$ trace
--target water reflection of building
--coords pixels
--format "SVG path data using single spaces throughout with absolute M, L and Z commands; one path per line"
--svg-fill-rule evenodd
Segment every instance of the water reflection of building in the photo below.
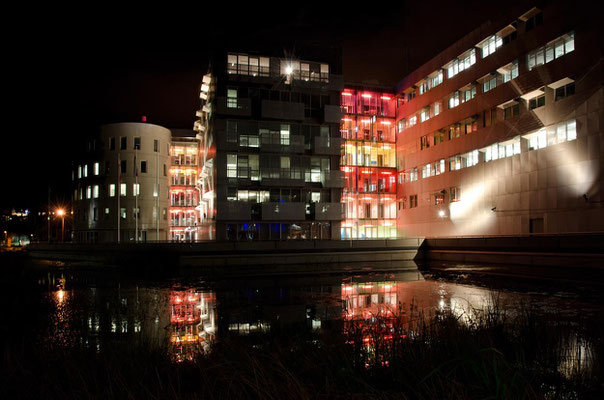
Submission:
M 181 290 L 179 291 L 172 291 L 170 298 L 170 318 L 171 332 L 170 339 L 171 347 L 170 351 L 176 361 L 190 360 L 200 351 L 207 349 L 209 342 L 214 338 L 215 332 L 215 295 L 211 292 L 197 292 L 193 290 Z

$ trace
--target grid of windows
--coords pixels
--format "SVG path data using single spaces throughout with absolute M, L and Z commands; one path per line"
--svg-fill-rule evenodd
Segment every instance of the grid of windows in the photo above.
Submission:
M 529 71 L 536 67 L 550 62 L 570 52 L 574 51 L 574 32 L 570 32 L 562 36 L 551 42 L 528 53 L 527 58 L 527 62 Z

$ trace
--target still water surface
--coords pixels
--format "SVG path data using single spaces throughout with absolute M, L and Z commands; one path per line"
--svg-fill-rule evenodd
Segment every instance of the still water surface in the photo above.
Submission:
M 209 280 L 202 277 L 143 282 L 118 278 L 108 279 L 67 271 L 46 273 L 38 278 L 37 284 L 45 312 L 39 318 L 35 341 L 42 346 L 83 347 L 102 352 L 104 347 L 112 342 L 143 343 L 167 349 L 175 362 L 194 358 L 199 352 L 210 349 L 212 342 L 233 335 L 253 338 L 274 334 L 332 332 L 345 332 L 351 323 L 367 325 L 375 336 L 376 326 L 383 339 L 388 340 L 397 321 L 429 316 L 442 311 L 450 311 L 462 321 L 470 323 L 475 314 L 488 309 L 497 308 L 511 314 L 531 309 L 546 319 L 572 321 L 579 331 L 582 325 L 602 315 L 602 304 L 592 299 L 586 299 L 577 291 L 549 291 L 541 285 L 530 291 L 509 287 L 500 279 L 495 286 L 488 283 L 463 283 L 435 278 L 432 274 L 424 274 L 417 270 L 394 273 L 378 273 L 319 276 L 274 277 Z M 577 342 L 578 352 L 585 354 L 589 344 Z

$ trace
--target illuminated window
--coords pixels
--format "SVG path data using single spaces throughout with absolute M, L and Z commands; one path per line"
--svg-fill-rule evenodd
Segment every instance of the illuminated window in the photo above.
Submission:
M 89 199 L 91 198 L 92 192 L 92 188 L 91 186 L 87 186 L 86 191 L 86 198 Z
M 100 171 L 99 163 L 97 162 L 93 164 L 93 174 L 98 176 L 100 172 L 99 169 Z
M 237 176 L 237 155 L 235 154 L 227 154 L 227 177 L 232 178 L 236 178 Z
M 99 198 L 99 185 L 94 185 L 93 188 L 93 198 Z
M 140 207 L 134 207 L 133 210 L 133 219 L 140 219 Z
M 471 49 L 458 57 L 457 59 L 452 61 L 448 64 L 442 67 L 447 70 L 447 74 L 448 78 L 450 78 L 461 72 L 476 63 L 475 49 Z
M 83 176 L 86 177 L 88 176 L 88 166 L 86 163 L 83 167 Z
M 483 94 L 493 89 L 497 86 L 497 74 L 495 73 L 491 73 L 486 77 L 482 79 L 483 90 Z
M 115 184 L 109 184 L 109 197 L 115 197 Z
M 429 119 L 430 117 L 430 107 L 425 107 L 427 108 L 422 109 L 420 113 L 420 122 L 423 122 Z
M 127 217 L 127 213 L 126 208 L 120 208 L 120 218 L 121 220 L 125 220 Z
M 79 164 L 78 169 L 77 175 L 78 179 L 82 178 L 82 166 L 80 165 Z
M 110 208 L 105 208 L 104 212 L 105 218 L 105 219 L 109 219 L 108 218 L 110 214 Z
M 453 93 L 449 98 L 448 105 L 449 103 L 449 109 L 451 109 L 458 106 L 460 103 L 459 95 L 459 91 L 457 91 Z
M 434 205 L 439 205 L 444 204 L 445 194 L 443 193 L 438 193 L 434 195 Z
M 462 89 L 461 92 L 461 103 L 464 103 L 474 98 L 476 94 L 476 88 L 477 87 L 473 86 L 471 87 L 466 89 Z
M 140 184 L 136 183 L 134 183 L 133 186 L 133 196 L 139 196 L 140 194 Z
M 515 61 L 507 65 L 500 70 L 502 72 L 503 80 L 504 83 L 516 78 L 518 75 L 518 62 L 516 59 Z
M 441 110 L 441 103 L 439 102 L 435 102 L 432 107 L 432 108 L 434 111 L 434 116 L 436 116 L 440 114 Z
M 501 38 L 496 35 L 494 35 L 481 42 L 478 46 L 481 48 L 482 52 L 482 58 L 484 58 L 495 52 L 503 43 Z
M 290 125 L 286 124 L 281 124 L 280 129 L 280 144 L 283 145 L 290 145 Z
M 227 89 L 227 108 L 238 108 L 238 100 L 237 89 L 233 88 L 229 88 L 231 89 Z
M 528 53 L 527 58 L 527 62 L 529 71 L 536 67 L 547 63 L 564 55 L 574 51 L 574 32 L 571 31 L 567 34 L 562 36 L 542 47 L 540 47 Z
M 409 126 L 414 126 L 417 122 L 417 115 L 415 115 L 409 118 Z
M 120 196 L 125 197 L 127 194 L 127 185 L 125 183 L 121 183 L 120 186 Z

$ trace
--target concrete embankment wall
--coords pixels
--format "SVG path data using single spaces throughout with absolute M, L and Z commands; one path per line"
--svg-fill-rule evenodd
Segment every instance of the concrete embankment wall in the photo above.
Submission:
M 66 261 L 81 261 L 117 265 L 156 265 L 205 268 L 214 270 L 227 267 L 261 267 L 263 271 L 277 270 L 285 265 L 296 265 L 308 272 L 318 272 L 339 269 L 355 270 L 376 269 L 417 268 L 414 260 L 423 241 L 420 237 L 405 239 L 349 241 L 283 241 L 235 242 L 169 243 L 113 244 L 84 245 L 80 244 L 33 244 L 28 247 L 28 252 L 33 258 Z
M 427 238 L 422 246 L 423 264 L 428 266 L 432 263 L 488 264 L 531 265 L 569 267 L 598 268 L 604 268 L 604 233 L 595 234 L 536 235 L 528 236 L 436 238 Z

